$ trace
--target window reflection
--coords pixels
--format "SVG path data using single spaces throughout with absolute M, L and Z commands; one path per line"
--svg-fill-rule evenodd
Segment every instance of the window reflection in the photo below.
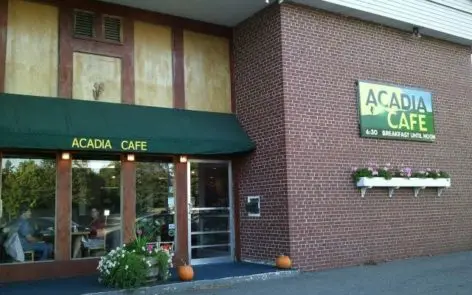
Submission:
M 78 159 L 72 161 L 72 209 L 71 252 L 72 258 L 89 257 L 95 257 L 100 256 L 121 244 L 121 188 L 120 184 L 121 164 L 119 160 L 114 161 L 98 160 L 84 160 Z
M 230 197 L 229 199 L 228 163 L 196 163 L 194 162 L 190 164 L 191 200 L 191 221 L 190 225 L 191 235 L 191 259 L 224 257 L 232 255 L 230 246 L 231 240 L 229 219 L 230 217 L 229 205 Z
M 136 162 L 136 228 L 147 238 L 150 243 L 166 242 L 166 244 L 174 242 L 176 231 L 174 219 L 175 215 L 174 176 L 174 167 L 172 163 L 149 162 Z
M 4 155 L 1 168 L 1 197 L 0 220 L 0 263 L 10 263 L 43 261 L 54 259 L 55 230 L 55 203 L 56 181 L 56 162 L 54 158 L 28 157 L 19 157 Z
M 191 163 L 191 199 L 193 207 L 229 207 L 228 184 L 228 168 L 227 164 L 203 163 Z

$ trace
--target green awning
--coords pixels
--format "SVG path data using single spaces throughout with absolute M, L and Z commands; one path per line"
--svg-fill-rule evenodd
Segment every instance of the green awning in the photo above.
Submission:
M 248 152 L 254 149 L 254 145 L 240 125 L 234 114 L 227 114 L 140 106 L 57 98 L 52 98 L 7 94 L 0 93 L 0 149 L 80 150 L 95 151 L 198 155 L 224 155 Z

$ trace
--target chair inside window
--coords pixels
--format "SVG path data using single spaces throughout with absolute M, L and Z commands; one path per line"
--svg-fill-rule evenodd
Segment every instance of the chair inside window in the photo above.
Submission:
M 105 233 L 103 238 L 101 239 L 94 239 L 95 241 L 99 241 L 99 242 L 91 244 L 87 244 L 89 240 L 85 239 L 85 237 L 82 237 L 82 244 L 87 254 L 87 257 L 91 257 L 93 253 L 94 254 L 101 253 L 103 252 L 106 253 L 106 233 Z
M 28 251 L 24 251 L 22 247 L 20 247 L 16 248 L 16 251 L 23 251 L 24 261 L 18 261 L 11 257 L 6 253 L 5 248 L 6 246 L 4 244 L 6 241 L 9 235 L 15 233 L 16 235 L 16 229 L 14 228 L 5 227 L 0 230 L 0 241 L 1 251 L 2 261 L 8 258 L 13 260 L 15 262 L 24 262 L 29 261 L 34 262 L 35 260 L 35 252 L 32 250 Z

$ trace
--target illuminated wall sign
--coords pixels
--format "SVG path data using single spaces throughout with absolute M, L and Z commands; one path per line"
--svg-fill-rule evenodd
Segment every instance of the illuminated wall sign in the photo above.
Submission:
M 361 136 L 364 137 L 406 140 L 427 141 L 431 142 L 435 140 L 435 133 L 432 94 L 425 90 L 395 86 L 366 81 L 358 81 L 358 96 L 360 127 Z
M 75 149 L 98 150 L 106 150 L 137 151 L 141 151 L 139 152 L 147 151 L 148 145 L 146 141 L 130 140 L 123 140 L 115 142 L 111 139 L 99 138 L 79 138 L 77 137 L 72 139 L 71 147 Z

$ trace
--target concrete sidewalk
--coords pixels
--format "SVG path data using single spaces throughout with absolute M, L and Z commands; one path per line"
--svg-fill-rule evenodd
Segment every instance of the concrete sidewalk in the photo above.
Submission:
M 472 295 L 472 252 L 462 252 L 453 254 L 431 257 L 425 257 L 396 261 L 373 266 L 362 266 L 311 273 L 304 273 L 295 277 L 276 280 L 246 283 L 217 288 L 217 287 L 177 293 L 181 295 L 200 294 L 234 295 L 245 294 L 296 295 L 300 294 L 319 295 L 436 295 Z

